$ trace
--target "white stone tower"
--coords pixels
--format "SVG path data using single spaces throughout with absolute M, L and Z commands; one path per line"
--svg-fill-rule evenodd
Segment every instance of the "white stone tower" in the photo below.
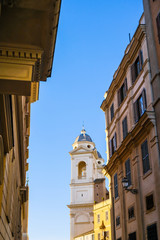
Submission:
M 95 201 L 98 202 L 102 201 L 102 198 L 106 200 L 106 192 L 104 175 L 102 174 L 102 170 L 104 162 L 99 152 L 96 150 L 95 145 L 91 138 L 86 132 L 84 128 L 83 128 L 80 135 L 78 136 L 73 144 L 73 149 L 70 153 L 71 157 L 71 182 L 70 186 L 71 192 L 71 200 L 70 205 L 67 206 L 70 208 L 70 239 L 73 240 L 77 236 L 83 233 L 93 230 L 94 226 L 93 225 L 93 205 Z

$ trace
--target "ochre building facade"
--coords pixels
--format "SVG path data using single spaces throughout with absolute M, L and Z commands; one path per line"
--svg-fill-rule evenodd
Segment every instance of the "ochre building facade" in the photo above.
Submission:
M 54 53 L 61 1 L 59 0 L 45 0 L 47 1 L 31 0 L 27 1 L 21 0 L 17 1 L 13 0 L 0 1 L 0 30 L 1 34 L 0 41 L 0 240 L 28 240 L 28 210 L 29 188 L 26 179 L 26 171 L 28 171 L 29 144 L 30 126 L 30 113 L 31 103 L 37 101 L 39 96 L 39 87 L 40 81 L 46 81 L 47 77 L 51 76 L 52 65 Z
M 111 223 L 112 239 L 122 240 L 142 239 L 155 240 L 160 239 L 160 181 L 159 174 L 160 170 L 159 153 L 157 132 L 156 117 L 153 104 L 154 100 L 153 97 L 151 71 L 149 59 L 147 42 L 146 37 L 146 28 L 144 15 L 142 15 L 137 29 L 130 43 L 127 47 L 123 58 L 118 68 L 113 77 L 113 80 L 108 90 L 105 94 L 105 99 L 100 108 L 105 112 L 106 132 L 107 154 L 107 163 L 104 168 L 106 176 L 110 176 L 111 212 Z

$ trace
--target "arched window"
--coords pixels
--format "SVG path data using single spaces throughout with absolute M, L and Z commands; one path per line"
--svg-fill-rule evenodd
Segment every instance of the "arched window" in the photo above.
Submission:
M 84 162 L 80 162 L 78 165 L 78 178 L 86 178 L 86 163 Z

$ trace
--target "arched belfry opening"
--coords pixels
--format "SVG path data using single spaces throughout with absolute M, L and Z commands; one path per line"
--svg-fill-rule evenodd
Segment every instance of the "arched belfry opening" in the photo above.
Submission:
M 78 177 L 79 179 L 84 178 L 86 178 L 86 163 L 83 161 L 81 161 L 78 165 Z

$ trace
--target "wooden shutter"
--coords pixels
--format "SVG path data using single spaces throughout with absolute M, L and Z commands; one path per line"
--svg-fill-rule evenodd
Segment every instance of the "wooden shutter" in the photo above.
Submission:
M 159 42 L 160 44 L 160 13 L 159 13 L 156 19 L 157 27 L 158 36 Z
M 150 240 L 158 240 L 157 229 L 156 223 L 147 227 L 147 239 Z
M 118 106 L 120 106 L 121 102 L 121 97 L 120 88 L 118 91 Z
M 110 140 L 109 143 L 109 155 L 111 158 L 112 154 L 112 140 Z
M 114 138 L 114 144 L 113 142 L 114 146 L 114 152 L 117 148 L 117 138 L 116 133 L 115 131 Z
M 134 116 L 135 124 L 138 120 L 138 106 L 137 101 L 133 104 L 134 110 Z
M 136 79 L 135 66 L 135 62 L 131 67 L 131 75 L 132 79 L 132 83 L 133 85 Z
M 128 186 L 132 185 L 131 184 L 131 174 L 130 163 L 130 159 L 128 159 L 125 163 L 125 168 L 126 176 L 128 180 Z
M 115 200 L 118 196 L 118 183 L 117 172 L 114 176 L 114 186 L 115 196 Z
M 127 78 L 125 78 L 124 83 L 125 94 L 124 98 L 127 94 L 128 89 L 127 82 Z
M 143 105 L 143 109 L 146 110 L 147 106 L 146 96 L 146 92 L 145 87 L 142 92 Z
M 139 58 L 140 68 L 140 72 L 142 70 L 143 62 L 143 53 L 141 49 L 139 52 Z

